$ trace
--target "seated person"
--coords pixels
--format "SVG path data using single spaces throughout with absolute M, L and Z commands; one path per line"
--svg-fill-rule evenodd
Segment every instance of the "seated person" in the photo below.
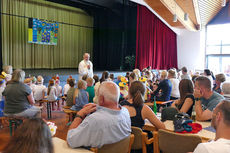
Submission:
M 3 150 L 2 153 L 54 153 L 54 151 L 51 133 L 49 128 L 45 122 L 42 119 L 38 118 L 32 118 L 34 119 L 29 119 L 24 121 L 22 125 L 19 126 L 15 133 L 11 138 L 8 144 Z
M 43 82 L 44 80 L 42 76 L 38 76 L 37 79 L 37 84 L 34 89 L 34 97 L 35 101 L 39 101 L 45 98 L 45 95 L 47 91 L 47 89 L 45 85 L 43 85 Z
M 193 85 L 192 81 L 187 79 L 184 79 L 180 81 L 179 86 L 180 95 L 180 99 L 176 100 L 171 106 L 177 108 L 180 112 L 187 113 L 191 118 L 194 103 L 195 101 L 193 94 Z
M 130 115 L 131 121 L 131 125 L 142 129 L 145 123 L 145 121 L 143 120 L 148 119 L 157 129 L 161 129 L 166 127 L 165 126 L 156 116 L 152 110 L 148 106 L 144 104 L 144 97 L 146 89 L 145 85 L 141 82 L 140 81 L 136 81 L 132 83 L 130 88 L 129 89 L 129 95 L 130 99 L 123 101 L 120 104 L 128 109 Z
M 156 96 L 156 100 L 159 101 L 169 101 L 170 99 L 170 97 L 172 89 L 172 85 L 171 81 L 167 79 L 167 71 L 162 71 L 160 75 L 160 82 L 157 89 L 151 93 L 151 100 L 155 99 L 154 98 L 154 96 Z M 161 94 L 158 96 L 157 97 L 157 93 L 158 95 L 161 89 Z
M 74 94 L 73 99 L 73 103 L 74 105 L 69 109 L 73 110 L 78 111 L 83 108 L 84 105 L 88 104 L 89 98 L 87 91 L 85 91 L 87 87 L 87 85 L 86 81 L 82 80 L 79 80 L 77 86 L 77 90 L 76 88 Z
M 223 95 L 225 98 L 226 99 L 230 100 L 230 82 L 224 82 L 221 87 L 221 89 L 223 93 Z
M 84 106 L 76 115 L 76 117 L 69 128 L 67 135 L 67 141 L 70 147 L 73 148 L 84 146 L 89 147 L 97 147 L 97 148 L 101 147 L 105 144 L 111 144 L 119 141 L 129 136 L 131 132 L 131 125 L 129 113 L 127 109 L 118 105 L 118 102 L 120 94 L 119 87 L 114 83 L 109 81 L 105 81 L 101 83 L 98 93 L 98 101 L 99 105 L 93 104 L 91 103 Z
M 90 77 L 89 76 L 86 80 L 87 84 L 87 88 L 86 91 L 88 92 L 89 98 L 89 103 L 93 103 L 93 98 L 95 97 L 94 88 L 94 79 Z
M 211 86 L 211 82 L 208 77 L 202 76 L 196 78 L 194 92 L 195 102 L 196 120 L 201 121 L 206 121 L 211 119 L 212 117 L 212 112 L 213 110 L 219 102 L 223 100 L 224 98 L 223 96 L 214 91 L 213 92 Z
M 70 80 L 69 78 L 69 85 L 70 87 L 67 93 L 66 104 L 67 106 L 71 106 L 72 108 L 73 104 L 73 98 L 75 90 L 75 79 L 71 78 Z
M 215 140 L 210 142 L 204 143 L 200 143 L 196 148 L 194 151 L 194 153 L 229 153 L 230 151 L 230 117 L 229 119 L 230 111 L 230 101 L 226 100 L 220 102 L 213 111 L 212 120 L 212 124 L 211 122 L 212 127 L 214 127 L 216 131 L 216 136 Z
M 223 82 L 225 82 L 226 79 L 224 74 L 222 73 L 218 74 L 214 77 L 216 77 L 215 84 L 213 88 L 213 91 L 215 91 L 220 94 L 223 94 L 220 87 Z
M 35 101 L 34 100 L 31 88 L 27 85 L 23 83 L 25 78 L 25 72 L 20 69 L 16 69 L 13 73 L 11 81 L 9 81 L 3 93 L 3 96 L 5 96 L 4 115 L 7 116 L 29 117 L 41 117 L 41 112 L 39 107 L 34 106 Z

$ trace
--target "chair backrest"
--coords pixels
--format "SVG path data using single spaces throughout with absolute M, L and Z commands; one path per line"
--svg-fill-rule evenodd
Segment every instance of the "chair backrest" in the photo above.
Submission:
M 142 129 L 141 129 L 137 127 L 133 127 L 132 125 L 131 129 L 132 127 L 132 132 L 130 133 L 134 134 L 134 142 L 132 146 L 132 149 L 137 150 L 138 149 L 142 149 L 142 131 L 143 133 Z
M 128 136 L 128 137 L 118 142 L 112 144 L 108 144 L 104 145 L 100 148 L 98 149 L 98 153 L 128 153 L 129 149 L 129 147 L 131 135 Z
M 196 135 L 186 134 L 180 134 L 173 132 L 160 129 L 158 132 L 159 146 L 160 150 L 165 153 L 182 153 L 193 152 L 197 145 L 202 142 L 202 138 Z

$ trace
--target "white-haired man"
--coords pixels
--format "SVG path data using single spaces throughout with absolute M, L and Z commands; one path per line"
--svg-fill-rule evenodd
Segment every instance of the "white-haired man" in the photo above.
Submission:
M 89 147 L 100 147 L 106 144 L 111 144 L 119 141 L 129 136 L 131 131 L 131 123 L 129 113 L 127 109 L 118 105 L 119 98 L 120 92 L 119 87 L 114 83 L 109 81 L 105 81 L 100 85 L 98 93 L 99 94 L 98 101 L 99 105 L 93 104 L 88 104 L 76 114 L 76 117 L 72 123 L 69 129 L 67 136 L 67 141 L 70 147 L 74 148 L 82 146 Z
M 89 75 L 87 76 L 92 78 L 93 76 L 93 65 L 91 61 L 90 60 L 90 55 L 89 53 L 85 53 L 83 56 L 83 60 L 79 63 L 78 69 L 79 73 L 79 79 L 81 79 L 83 75 Z

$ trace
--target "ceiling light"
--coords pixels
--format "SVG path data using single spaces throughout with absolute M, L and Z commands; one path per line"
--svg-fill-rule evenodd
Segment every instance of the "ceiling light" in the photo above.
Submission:
M 188 19 L 188 15 L 189 17 L 188 13 L 184 13 L 184 20 L 187 21 Z
M 224 7 L 226 6 L 226 0 L 222 0 L 222 2 L 221 6 Z
M 173 22 L 177 22 L 177 15 L 175 13 L 173 16 Z

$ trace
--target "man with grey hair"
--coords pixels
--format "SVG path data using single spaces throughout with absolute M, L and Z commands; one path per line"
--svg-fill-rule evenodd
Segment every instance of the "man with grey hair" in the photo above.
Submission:
M 118 103 L 119 99 L 120 93 L 119 87 L 114 83 L 110 81 L 105 81 L 99 86 L 98 97 L 98 101 L 99 105 L 93 104 L 91 103 L 84 106 L 76 115 L 76 117 L 69 128 L 67 136 L 67 141 L 70 147 L 74 148 L 82 146 L 89 147 L 95 147 L 99 148 L 105 144 L 111 144 L 119 141 L 129 136 L 131 132 L 131 125 L 130 116 L 128 111 L 125 107 L 120 107 Z
M 84 53 L 83 58 L 83 59 L 79 64 L 78 68 L 79 74 L 79 79 L 82 79 L 83 74 L 84 75 L 89 75 L 87 76 L 93 78 L 93 65 L 91 61 L 90 60 L 90 54 L 88 53 Z

